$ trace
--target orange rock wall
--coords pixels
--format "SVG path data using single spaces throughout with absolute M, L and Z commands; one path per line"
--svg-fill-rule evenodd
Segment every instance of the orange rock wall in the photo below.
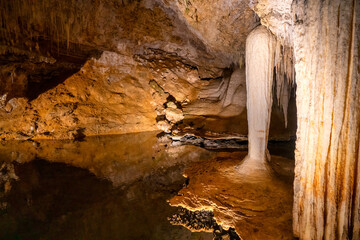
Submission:
M 298 124 L 296 148 L 296 165 L 295 169 L 293 223 L 295 235 L 303 239 L 360 239 L 360 149 L 359 145 L 360 129 L 360 96 L 359 59 L 360 5 L 359 1 L 346 0 L 342 1 L 317 1 L 298 1 L 294 6 L 295 21 L 294 32 L 294 44 L 296 63 Z

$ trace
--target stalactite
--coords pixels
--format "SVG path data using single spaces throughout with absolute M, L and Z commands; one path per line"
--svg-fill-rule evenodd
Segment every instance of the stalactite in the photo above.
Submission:
M 65 5 L 63 1 L 45 1 L 47 0 L 31 1 L 14 0 L 12 1 L 0 1 L 1 12 L 0 13 L 0 43 L 9 46 L 13 46 L 22 48 L 25 47 L 29 50 L 33 50 L 36 43 L 40 40 L 45 40 L 50 42 L 50 47 L 58 47 L 60 51 L 63 46 L 70 52 L 72 43 L 77 41 L 81 32 L 73 32 L 73 28 L 81 29 L 89 19 L 83 19 L 84 23 L 77 20 L 85 14 L 80 16 L 76 13 L 94 11 L 97 9 L 91 9 L 89 4 L 71 0 L 67 1 Z M 4 9 L 15 9 L 12 11 L 5 12 Z M 87 29 L 89 26 L 85 26 Z
M 276 75 L 275 84 L 275 91 L 276 95 L 277 103 L 283 111 L 285 123 L 285 127 L 287 127 L 287 123 L 288 119 L 287 118 L 288 104 L 291 96 L 291 92 L 295 85 L 295 74 L 293 56 L 293 48 L 286 46 L 284 42 L 280 39 L 277 39 L 275 57 L 275 77 Z

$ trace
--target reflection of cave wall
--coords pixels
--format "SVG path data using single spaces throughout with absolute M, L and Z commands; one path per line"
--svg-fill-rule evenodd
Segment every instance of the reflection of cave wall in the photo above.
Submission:
M 18 181 L 14 181 L 6 199 L 6 210 L 2 209 L 0 237 L 2 239 L 87 239 L 162 239 L 167 238 L 183 240 L 191 238 L 194 234 L 184 229 L 171 226 L 166 218 L 174 213 L 175 209 L 169 206 L 166 200 L 182 186 L 184 180 L 181 174 L 181 166 L 166 168 L 151 171 L 147 169 L 145 177 L 136 181 L 122 183 L 121 187 L 115 188 L 109 181 L 97 178 L 86 170 L 61 163 L 52 163 L 38 159 L 24 164 L 16 164 L 15 171 L 19 176 Z M 150 157 L 149 161 L 153 162 Z

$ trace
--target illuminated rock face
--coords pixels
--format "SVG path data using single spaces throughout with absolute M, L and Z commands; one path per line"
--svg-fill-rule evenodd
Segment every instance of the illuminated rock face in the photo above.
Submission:
M 298 124 L 296 148 L 296 160 L 294 190 L 294 205 L 293 218 L 294 234 L 302 239 L 360 239 L 360 148 L 359 144 L 360 128 L 360 92 L 359 59 L 360 5 L 359 1 L 303 1 L 298 1 L 295 7 L 295 21 L 294 44 L 296 63 Z
M 249 152 L 247 161 L 265 162 L 266 157 L 268 136 L 269 131 L 272 102 L 273 71 L 275 50 L 276 41 L 271 33 L 263 26 L 259 26 L 250 33 L 246 42 L 246 75 L 247 97 L 248 132 Z
M 149 131 L 158 129 L 170 132 L 176 121 L 180 121 L 184 113 L 184 128 L 200 129 L 208 134 L 247 137 L 245 73 L 244 62 L 246 37 L 253 28 L 259 24 L 259 20 L 249 6 L 249 1 L 230 0 L 192 1 L 171 1 L 155 0 L 133 1 L 104 0 L 80 3 L 74 0 L 26 2 L 16 0 L 0 2 L 0 62 L 5 64 L 0 66 L 0 139 L 59 138 L 73 138 L 77 135 L 119 134 L 123 133 Z M 295 121 L 287 129 L 283 127 L 285 121 L 280 108 L 274 108 L 273 115 L 277 122 L 273 128 L 273 139 L 288 139 L 295 135 Z M 165 110 L 167 101 L 176 101 L 179 110 Z M 290 115 L 295 120 L 295 110 Z M 172 114 L 176 119 L 166 119 Z M 201 123 L 198 127 L 193 118 Z

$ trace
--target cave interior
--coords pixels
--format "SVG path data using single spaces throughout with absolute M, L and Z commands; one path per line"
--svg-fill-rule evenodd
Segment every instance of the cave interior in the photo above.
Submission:
M 0 0 L 0 239 L 241 239 L 360 240 L 360 0 L 64 0 Z

